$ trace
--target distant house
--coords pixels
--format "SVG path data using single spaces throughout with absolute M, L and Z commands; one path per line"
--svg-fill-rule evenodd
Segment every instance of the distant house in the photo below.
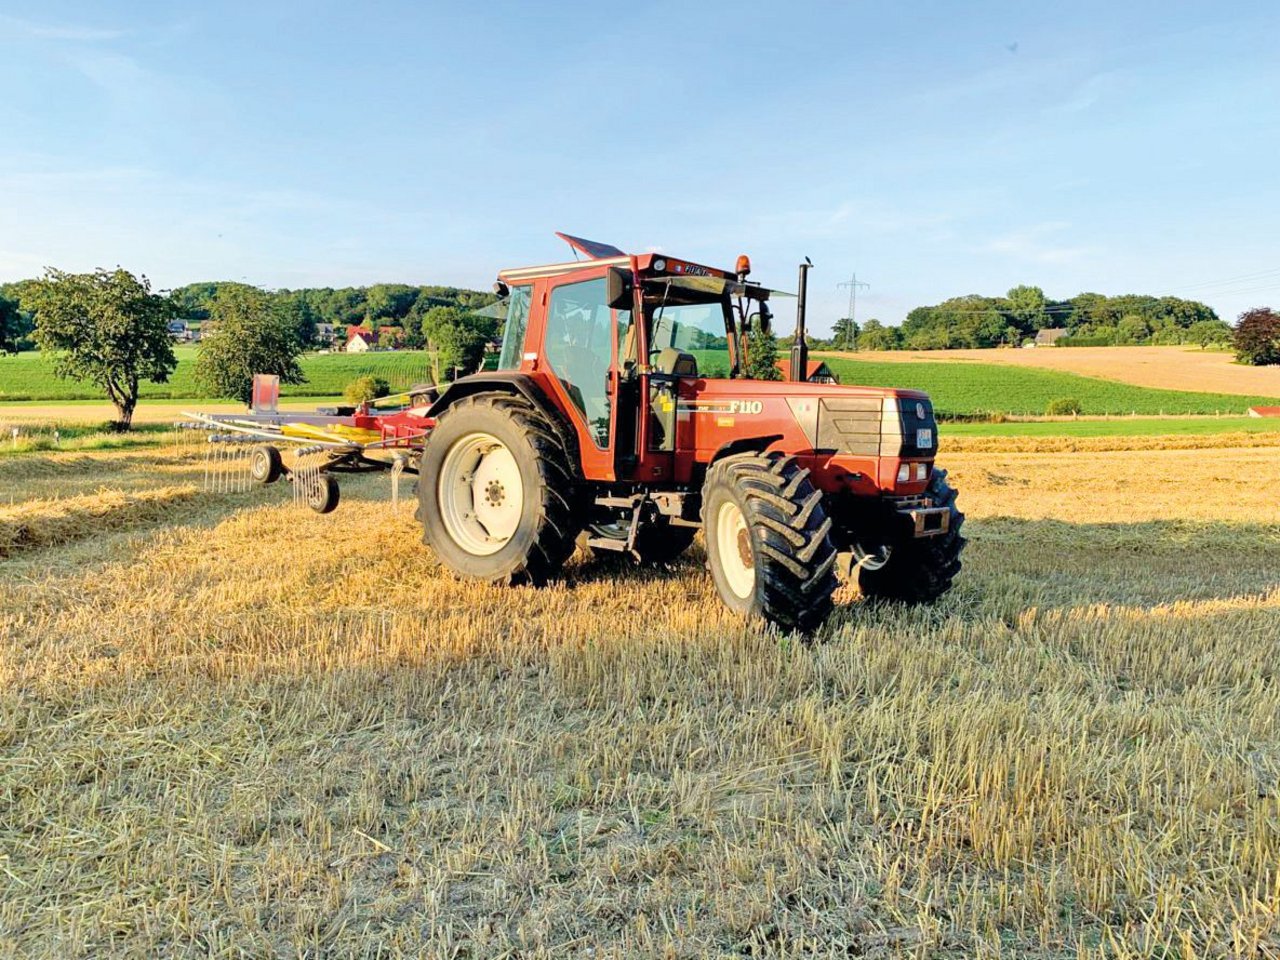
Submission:
M 1247 412 L 1249 416 L 1261 418 L 1264 417 L 1280 417 L 1280 406 L 1254 406 L 1249 408 Z
M 376 340 L 371 332 L 367 330 L 361 330 L 351 335 L 347 341 L 344 348 L 345 352 L 352 353 L 360 353 L 367 352 L 376 346 Z
M 1069 333 L 1065 328 L 1046 328 L 1037 332 L 1034 341 L 1035 346 L 1056 346 L 1059 341 Z
M 334 324 L 321 322 L 316 324 L 315 329 L 315 340 L 326 345 L 331 345 L 337 334 L 337 328 Z
M 167 328 L 170 335 L 180 342 L 193 342 L 199 339 L 199 329 L 191 327 L 185 320 L 173 320 L 168 323 Z
M 838 378 L 824 361 L 810 359 L 807 363 L 807 375 L 805 379 L 809 382 L 828 384 L 838 384 Z M 791 380 L 790 358 L 785 358 L 778 361 L 777 366 L 785 380 Z

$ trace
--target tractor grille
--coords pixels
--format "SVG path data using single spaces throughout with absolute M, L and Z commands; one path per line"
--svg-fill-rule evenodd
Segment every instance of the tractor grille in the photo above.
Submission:
M 812 398 L 788 399 L 793 414 L 815 450 L 866 456 L 933 457 L 937 446 L 936 425 L 929 399 L 866 397 L 822 397 L 815 402 Z M 927 445 L 919 443 L 923 438 L 928 440 Z
M 820 400 L 817 421 L 816 449 L 861 455 L 878 456 L 881 448 L 883 405 L 880 398 L 824 398 Z

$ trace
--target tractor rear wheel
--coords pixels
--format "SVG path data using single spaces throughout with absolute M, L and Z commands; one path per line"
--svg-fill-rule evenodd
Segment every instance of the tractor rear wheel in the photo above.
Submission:
M 822 505 L 822 495 L 810 482 L 808 469 L 799 467 L 793 458 L 779 454 L 731 456 L 714 464 L 708 474 L 703 492 L 703 518 L 708 564 L 719 595 L 729 608 L 743 615 L 759 617 L 782 628 L 810 632 L 824 623 L 832 608 L 832 597 L 837 585 L 834 567 L 837 553 L 830 537 L 831 524 Z
M 863 565 L 858 572 L 858 584 L 863 596 L 912 604 L 921 604 L 935 601 L 948 591 L 961 568 L 960 556 L 967 541 L 960 532 L 965 518 L 956 505 L 957 491 L 947 483 L 946 470 L 934 470 L 926 492 L 936 506 L 948 506 L 950 513 L 947 533 L 925 538 L 904 538 L 886 545 L 889 549 L 887 560 L 873 569 Z
M 419 468 L 417 517 L 423 523 L 424 539 L 445 565 L 459 575 L 506 584 L 542 584 L 556 575 L 573 551 L 581 525 L 572 509 L 576 496 L 568 452 L 543 414 L 526 399 L 507 394 L 486 393 L 460 399 L 440 416 L 427 441 Z

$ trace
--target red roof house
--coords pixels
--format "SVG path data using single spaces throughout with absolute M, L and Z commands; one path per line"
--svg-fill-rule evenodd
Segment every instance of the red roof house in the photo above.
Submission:
M 825 362 L 820 360 L 810 359 L 807 363 L 807 375 L 805 379 L 809 382 L 833 384 L 839 383 L 838 379 Z M 791 380 L 789 357 L 778 361 L 777 366 L 785 380 Z

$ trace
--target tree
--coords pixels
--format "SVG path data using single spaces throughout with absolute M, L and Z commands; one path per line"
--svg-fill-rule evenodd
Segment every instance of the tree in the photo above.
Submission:
M 438 306 L 427 309 L 422 316 L 421 327 L 428 349 L 433 352 L 433 373 L 437 382 L 451 378 L 457 370 L 471 371 L 478 368 L 483 357 L 486 342 L 492 335 L 492 323 L 489 319 L 466 313 L 458 307 Z
M 1116 326 L 1116 344 L 1128 345 L 1142 343 L 1147 339 L 1150 333 L 1150 328 L 1146 320 L 1140 316 L 1131 314 L 1122 318 Z
M 1211 345 L 1229 343 L 1232 338 L 1232 330 L 1228 325 L 1219 320 L 1201 320 L 1191 325 L 1186 332 L 1186 342 L 1198 345 L 1202 350 Z
M 841 318 L 834 323 L 832 342 L 833 349 L 854 350 L 858 349 L 859 324 L 851 318 Z
M 1042 289 L 1035 286 L 1019 285 L 1009 290 L 1006 295 L 1008 317 L 1022 332 L 1033 333 L 1052 325 L 1047 308 L 1047 301 Z
M 8 298 L 0 294 L 0 354 L 18 352 L 20 342 L 26 332 L 24 319 L 17 300 Z
M 299 343 L 305 347 L 315 343 L 317 336 L 317 326 L 320 316 L 304 293 L 292 293 L 278 296 L 279 303 L 278 308 L 287 319 L 294 330 Z
M 1280 364 L 1280 315 L 1270 308 L 1260 307 L 1242 313 L 1235 328 L 1234 343 L 1239 362 L 1255 366 Z
M 747 360 L 743 373 L 748 378 L 758 380 L 782 380 L 782 374 L 778 366 L 779 358 L 778 341 L 770 326 L 764 323 L 757 317 L 746 330 L 747 350 Z
M 306 379 L 298 363 L 301 345 L 297 335 L 296 318 L 285 304 L 255 287 L 229 284 L 221 287 L 210 309 L 210 318 L 205 327 L 207 332 L 201 340 L 195 373 L 197 380 L 211 395 L 240 400 L 248 405 L 252 395 L 252 377 L 254 373 L 277 374 L 282 384 L 304 383 Z
M 42 279 L 31 285 L 29 299 L 24 299 L 35 315 L 35 339 L 41 350 L 52 355 L 55 376 L 94 383 L 104 390 L 117 411 L 117 428 L 129 430 L 143 380 L 164 383 L 177 365 L 168 324 L 176 315 L 170 299 L 151 292 L 149 281 L 120 268 L 113 271 L 99 270 L 89 274 L 73 274 L 49 268 Z
M 868 319 L 863 326 L 859 338 L 859 349 L 864 350 L 891 350 L 900 349 L 901 345 L 900 331 L 894 327 L 886 326 L 877 319 Z
M 358 378 L 347 384 L 343 392 L 344 398 L 349 402 L 357 405 L 387 396 L 390 392 L 389 384 L 385 379 L 369 375 Z

